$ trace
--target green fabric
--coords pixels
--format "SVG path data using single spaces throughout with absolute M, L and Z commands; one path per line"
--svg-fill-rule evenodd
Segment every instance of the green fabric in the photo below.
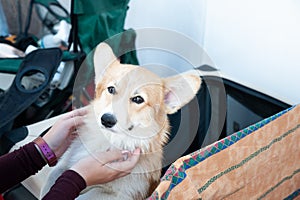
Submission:
M 96 15 L 106 12 L 114 13 L 115 12 L 126 12 L 129 2 L 129 0 L 74 0 L 74 14 Z
M 85 0 L 75 0 L 74 8 L 74 12 L 77 16 L 78 22 L 78 35 L 83 51 L 87 54 L 91 52 L 96 46 L 98 44 L 120 33 L 124 32 L 124 26 L 126 15 L 128 8 L 129 0 Z M 121 35 L 114 37 L 115 41 L 111 40 L 110 44 L 112 44 L 114 52 L 119 56 L 122 55 L 120 52 L 124 53 L 134 49 L 135 33 L 133 30 L 129 30 L 129 31 Z M 122 58 L 122 62 L 137 64 L 135 52 L 128 54 Z M 131 50 L 125 50 L 129 48 Z
M 82 65 L 81 77 L 83 82 L 88 81 L 94 72 L 93 65 L 93 49 L 101 42 L 105 41 L 111 46 L 116 56 L 119 57 L 122 63 L 133 64 L 138 64 L 138 60 L 136 55 L 135 46 L 136 32 L 132 29 L 124 31 L 124 26 L 126 15 L 128 8 L 129 0 L 74 0 L 74 13 L 77 17 L 78 29 L 78 37 L 82 49 L 87 55 L 87 57 Z
M 79 54 L 81 53 L 76 53 L 68 51 L 63 51 L 62 61 L 70 61 L 78 59 L 81 55 Z
M 23 61 L 23 58 L 1 58 L 0 61 L 0 72 L 12 73 L 15 74 L 18 70 L 22 61 Z M 77 60 L 79 55 L 68 51 L 64 51 L 62 60 L 65 61 Z
M 0 61 L 0 71 L 3 72 L 12 73 L 16 73 L 18 70 L 21 63 L 23 59 L 24 58 L 1 58 Z

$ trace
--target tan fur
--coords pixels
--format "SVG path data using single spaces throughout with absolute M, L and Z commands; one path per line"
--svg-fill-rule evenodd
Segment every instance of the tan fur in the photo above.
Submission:
M 80 130 L 79 139 L 75 141 L 51 174 L 47 185 L 44 190 L 44 194 L 47 191 L 55 179 L 64 170 L 69 168 L 80 159 L 95 152 L 114 148 L 133 151 L 137 147 L 141 148 L 142 152 L 138 163 L 130 175 L 116 180 L 109 183 L 91 187 L 86 189 L 78 199 L 145 199 L 152 192 L 159 182 L 163 156 L 163 146 L 167 141 L 170 127 L 167 115 L 175 112 L 191 100 L 197 92 L 200 86 L 201 81 L 198 74 L 194 72 L 163 79 L 159 77 L 155 74 L 139 66 L 121 64 L 115 57 L 107 44 L 101 42 L 96 49 L 94 54 L 95 80 L 96 87 L 95 98 L 91 104 L 85 125 Z M 110 113 L 117 119 L 117 123 L 112 127 L 105 127 L 100 119 L 106 113 Z M 141 103 L 134 102 L 132 98 L 137 96 L 142 97 L 145 101 Z M 114 87 L 116 92 L 113 94 L 109 92 L 108 87 Z

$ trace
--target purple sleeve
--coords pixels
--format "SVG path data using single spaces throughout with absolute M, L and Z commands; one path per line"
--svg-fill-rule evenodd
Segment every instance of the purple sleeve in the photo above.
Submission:
M 43 200 L 73 200 L 77 197 L 78 197 L 81 191 L 85 188 L 86 188 L 86 183 L 84 179 L 76 172 L 72 170 L 67 170 L 57 179 L 55 183 L 51 188 L 49 192 L 43 197 Z
M 38 172 L 47 163 L 43 159 L 36 148 L 33 142 L 23 146 L 19 149 L 12 152 L 4 155 L 0 157 L 0 194 L 13 186 Z

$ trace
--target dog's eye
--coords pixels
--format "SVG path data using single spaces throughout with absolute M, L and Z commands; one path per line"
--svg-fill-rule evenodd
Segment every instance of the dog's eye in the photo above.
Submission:
M 115 94 L 116 92 L 115 87 L 111 86 L 110 85 L 107 89 L 110 94 Z
M 140 96 L 136 96 L 132 98 L 131 97 L 131 101 L 137 104 L 140 104 L 144 102 L 144 99 Z

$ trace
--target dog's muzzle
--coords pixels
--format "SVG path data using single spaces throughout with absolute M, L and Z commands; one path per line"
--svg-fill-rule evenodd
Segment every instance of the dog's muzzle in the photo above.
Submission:
M 104 127 L 108 128 L 112 128 L 117 122 L 117 120 L 115 116 L 111 114 L 107 113 L 106 113 L 102 115 L 101 119 L 101 123 Z

